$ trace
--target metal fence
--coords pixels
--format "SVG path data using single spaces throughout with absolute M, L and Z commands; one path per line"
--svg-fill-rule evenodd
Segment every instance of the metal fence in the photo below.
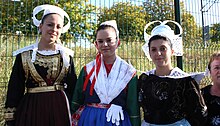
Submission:
M 152 69 L 154 66 L 151 62 L 147 60 L 141 48 L 144 43 L 143 34 L 143 29 L 146 23 L 155 20 L 175 20 L 181 23 L 184 31 L 182 35 L 183 39 L 184 54 L 183 57 L 173 57 L 174 66 L 181 65 L 182 69 L 187 72 L 198 72 L 205 71 L 210 55 L 215 51 L 220 50 L 220 0 L 138 0 L 87 0 L 83 1 L 79 0 L 43 0 L 39 1 L 31 0 L 1 0 L 0 3 L 0 71 L 0 84 L 1 96 L 0 103 L 2 108 L 4 103 L 7 86 L 14 60 L 12 56 L 12 52 L 18 49 L 35 42 L 37 29 L 33 24 L 31 19 L 32 15 L 31 12 L 34 7 L 41 4 L 53 4 L 64 8 L 71 17 L 71 28 L 68 33 L 63 35 L 64 45 L 75 51 L 74 60 L 77 72 L 78 74 L 81 68 L 95 57 L 96 51 L 92 43 L 94 40 L 94 32 L 100 22 L 110 19 L 114 19 L 117 21 L 120 33 L 121 45 L 118 50 L 118 55 L 119 55 L 133 65 L 140 72 Z M 209 84 L 210 82 L 209 78 L 205 78 L 203 82 L 204 85 Z M 0 117 L 1 124 L 3 124 L 2 115 Z

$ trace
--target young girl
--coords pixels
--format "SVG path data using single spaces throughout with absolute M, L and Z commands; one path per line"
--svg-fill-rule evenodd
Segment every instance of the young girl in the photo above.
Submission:
M 137 96 L 137 79 L 136 72 L 135 68 L 130 65 L 118 56 L 116 54 L 116 50 L 119 45 L 119 30 L 118 32 L 116 21 L 112 20 L 101 23 L 97 31 L 95 45 L 98 51 L 98 53 L 95 60 L 89 63 L 83 67 L 79 76 L 73 96 L 72 104 L 71 108 L 73 113 L 73 126 L 77 125 L 82 126 L 111 126 L 115 125 L 126 126 L 136 126 L 140 125 L 139 109 L 138 105 Z
M 39 28 L 39 32 L 41 35 L 40 41 L 37 40 L 35 44 L 28 46 L 14 52 L 14 55 L 16 55 L 16 59 L 13 68 L 9 82 L 8 87 L 7 97 L 5 105 L 6 109 L 5 117 L 7 125 L 14 126 L 71 126 L 69 104 L 68 100 L 71 100 L 76 81 L 76 77 L 73 60 L 73 52 L 67 48 L 63 47 L 59 40 L 61 34 L 67 31 L 70 25 L 69 22 L 69 17 L 66 12 L 62 9 L 56 6 L 50 5 L 41 5 L 34 8 L 33 13 L 33 21 L 35 25 Z M 36 16 L 40 10 L 44 12 L 41 20 L 37 20 Z M 68 18 L 68 23 L 64 26 L 64 17 Z
M 158 26 L 157 26 L 152 30 L 151 35 L 146 42 L 147 42 L 143 49 L 144 49 L 145 53 L 149 55 L 156 67 L 155 69 L 148 71 L 140 76 L 139 80 L 140 92 L 140 96 L 141 106 L 143 107 L 144 115 L 144 120 L 141 126 L 191 126 L 203 126 L 206 115 L 206 107 L 204 103 L 203 98 L 200 93 L 199 85 L 197 83 L 192 77 L 178 68 L 172 66 L 171 59 L 172 55 L 176 53 L 181 50 L 173 49 L 178 47 L 176 46 L 173 47 L 176 37 L 173 30 L 166 24 L 169 21 L 164 21 Z

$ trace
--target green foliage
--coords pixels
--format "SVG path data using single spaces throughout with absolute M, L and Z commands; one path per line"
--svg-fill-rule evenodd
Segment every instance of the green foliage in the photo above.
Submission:
M 201 43 L 202 41 L 202 31 L 197 25 L 193 16 L 189 13 L 185 12 L 182 16 L 182 25 L 181 23 L 183 30 L 183 35 L 182 33 L 183 38 L 183 42 L 187 44 Z
M 93 34 L 92 34 L 95 29 L 95 17 L 93 14 L 93 13 L 96 9 L 96 7 L 92 5 L 87 3 L 87 0 L 83 1 L 79 0 L 60 0 L 58 5 L 63 8 L 65 8 L 65 11 L 69 14 L 71 22 L 71 27 L 70 32 L 72 36 L 73 36 L 75 40 L 78 40 L 79 37 L 88 38 L 86 39 L 91 40 L 93 36 Z M 70 38 L 72 37 L 67 37 Z
M 173 0 L 162 0 L 164 1 L 158 0 L 149 0 L 151 1 L 147 1 L 143 3 L 144 5 L 145 11 L 151 16 L 145 17 L 145 18 L 147 22 L 147 23 L 151 21 L 160 20 L 160 21 L 167 20 L 173 20 L 174 18 L 173 13 L 174 15 Z
M 102 8 L 101 11 L 102 12 L 99 16 L 98 21 L 100 23 L 107 20 L 113 20 L 113 19 L 117 21 L 117 23 L 120 35 L 120 38 L 130 40 L 130 39 L 135 40 L 142 38 L 143 34 L 143 27 L 144 27 L 146 23 L 145 18 L 147 14 L 143 7 L 144 6 L 138 6 L 134 5 L 129 2 L 120 2 L 115 4 L 110 8 Z
M 92 35 L 91 33 L 94 31 L 94 18 L 91 13 L 95 11 L 95 6 L 86 3 L 86 1 L 76 0 L 59 0 L 59 3 L 55 3 L 55 0 L 34 1 L 32 0 L 22 0 L 20 1 L 0 1 L 1 11 L 1 15 L 0 25 L 1 23 L 0 31 L 3 33 L 9 33 L 16 34 L 17 30 L 17 33 L 22 32 L 22 34 L 31 35 L 35 35 L 37 34 L 37 30 L 36 26 L 33 25 L 31 17 L 32 17 L 32 12 L 33 8 L 39 5 L 45 4 L 49 4 L 56 5 L 62 8 L 69 14 L 71 22 L 71 29 L 69 33 L 66 33 L 62 36 L 64 40 L 67 39 L 74 38 L 76 41 L 79 36 L 81 37 L 85 37 L 88 39 L 90 39 Z
M 37 33 L 36 32 L 36 28 L 32 25 L 32 18 L 31 20 L 32 15 L 32 11 L 35 6 L 45 3 L 52 3 L 50 4 L 54 3 L 49 1 L 51 0 L 45 0 L 44 2 L 38 1 L 26 0 L 23 0 L 19 1 L 0 1 L 0 4 L 2 8 L 1 10 L 2 16 L 1 14 L 2 19 L 1 24 L 2 22 L 2 26 L 0 30 L 4 33 L 16 33 L 16 31 L 20 31 L 24 34 L 30 34 L 33 32 Z
M 150 1 L 144 2 L 144 6 L 145 10 L 151 15 L 150 19 L 149 17 L 146 18 L 147 22 L 158 20 L 162 21 L 165 20 L 174 20 L 175 16 L 174 15 L 175 11 L 173 6 L 174 4 L 173 0 L 165 0 L 161 2 L 160 0 L 154 0 Z M 180 3 L 181 13 L 181 25 L 183 29 L 183 33 L 182 35 L 183 39 L 183 43 L 188 43 L 192 44 L 197 42 L 201 43 L 202 41 L 201 29 L 197 26 L 195 19 L 192 14 L 191 14 L 185 10 L 183 1 Z M 176 29 L 174 25 L 167 24 L 170 25 L 172 29 Z
M 157 0 L 150 0 L 152 1 L 143 2 L 143 6 L 138 6 L 134 5 L 129 2 L 120 2 L 115 4 L 110 8 L 102 8 L 101 11 L 102 12 L 99 16 L 98 22 L 100 23 L 104 21 L 109 20 L 115 19 L 117 22 L 119 28 L 120 34 L 120 38 L 121 38 L 127 41 L 139 40 L 143 40 L 143 30 L 146 23 L 156 20 L 161 20 L 159 21 L 168 20 L 175 20 L 174 15 L 173 0 L 163 0 L 165 1 Z M 202 41 L 201 28 L 198 27 L 192 14 L 188 13 L 184 8 L 184 4 L 182 2 L 180 5 L 182 11 L 181 16 L 182 22 L 181 20 L 181 25 L 184 31 L 182 35 L 184 44 L 185 43 L 201 43 Z M 153 27 L 149 28 L 145 32 L 149 33 L 152 29 Z M 167 24 L 169 25 L 174 29 L 175 29 L 175 25 Z
M 216 24 L 212 24 L 214 25 L 211 27 L 211 33 L 210 31 L 211 35 L 211 42 L 213 42 L 217 44 L 219 43 L 220 39 L 220 23 Z

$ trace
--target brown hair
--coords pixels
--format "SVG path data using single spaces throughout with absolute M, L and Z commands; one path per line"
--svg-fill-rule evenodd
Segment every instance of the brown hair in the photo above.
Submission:
M 45 15 L 44 15 L 41 20 L 41 24 L 43 24 L 46 18 L 50 15 L 55 14 L 57 14 L 62 17 L 61 18 L 63 17 L 59 14 L 57 13 L 50 13 Z M 64 19 L 63 20 L 64 22 Z
M 218 52 L 213 53 L 210 58 L 208 66 L 209 71 L 211 68 L 211 64 L 216 58 L 220 57 L 220 51 L 216 51 Z
M 171 48 L 172 48 L 171 40 L 170 40 L 166 37 L 159 35 L 156 35 L 152 36 L 149 40 L 148 47 L 151 47 L 150 46 L 152 41 L 155 40 L 161 39 L 168 42 Z M 151 48 L 149 48 L 149 49 L 150 49 Z
M 101 27 L 100 25 L 96 31 L 96 36 L 94 37 L 97 37 L 98 31 L 108 29 L 106 28 L 110 28 L 114 29 L 114 30 L 116 34 L 116 38 L 117 36 L 117 35 L 116 31 L 114 27 L 110 25 L 101 25 Z M 117 37 L 116 39 L 118 39 Z

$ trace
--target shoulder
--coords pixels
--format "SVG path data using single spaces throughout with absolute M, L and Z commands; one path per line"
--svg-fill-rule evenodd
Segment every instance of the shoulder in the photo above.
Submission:
M 95 63 L 96 63 L 94 59 L 93 61 L 91 61 L 84 66 L 83 69 L 86 73 L 89 73 L 92 69 L 94 65 L 95 67 Z
M 139 79 L 138 79 L 140 83 L 144 83 L 155 82 L 165 79 L 165 78 L 162 77 L 162 78 L 153 74 L 149 74 L 143 73 L 139 76 Z
M 27 46 L 23 48 L 17 50 L 13 52 L 13 56 L 16 56 L 21 53 L 33 50 L 35 48 L 36 48 L 37 45 L 36 44 L 32 44 L 32 45 Z
M 75 52 L 70 49 L 65 47 L 64 48 L 64 52 L 72 57 L 73 57 L 74 53 Z
M 204 78 L 205 74 L 204 72 L 190 73 L 190 74 L 183 71 L 177 67 L 172 70 L 170 75 L 168 76 L 171 78 L 189 78 L 193 79 L 199 84 L 202 79 Z
M 148 74 L 144 73 L 142 73 L 139 77 L 140 80 L 143 80 L 148 77 Z
M 120 61 L 121 62 L 121 66 L 126 69 L 128 69 L 133 72 L 136 72 L 136 70 L 131 63 L 126 62 L 123 58 L 122 60 L 118 55 L 116 60 Z
M 213 85 L 209 85 L 205 86 L 205 87 L 201 89 L 202 94 L 205 95 L 210 94 L 210 90 L 212 86 Z
M 177 77 L 182 77 L 190 75 L 189 74 L 183 71 L 177 67 L 176 67 L 171 71 L 170 76 Z
M 95 61 L 94 59 L 93 61 L 91 61 L 84 66 L 84 68 L 88 69 L 92 69 L 93 65 L 94 67 L 96 62 Z
M 70 49 L 66 47 L 65 47 L 61 44 L 56 44 L 57 48 L 56 46 L 57 50 L 59 50 L 67 55 L 71 56 L 72 58 L 74 54 L 74 53 L 75 52 Z
M 212 85 L 209 85 L 201 89 L 201 92 L 205 101 L 205 102 L 207 105 L 211 102 L 209 101 L 212 101 L 215 97 L 210 94 L 210 92 Z
M 155 74 L 155 70 L 157 69 L 154 69 L 150 70 L 146 72 L 145 73 L 145 74 L 150 75 L 151 74 Z
M 73 57 L 74 53 L 72 50 L 66 47 L 65 47 L 60 43 L 56 43 L 55 46 L 56 50 L 58 50 L 62 53 L 67 55 L 71 55 L 69 56 Z

